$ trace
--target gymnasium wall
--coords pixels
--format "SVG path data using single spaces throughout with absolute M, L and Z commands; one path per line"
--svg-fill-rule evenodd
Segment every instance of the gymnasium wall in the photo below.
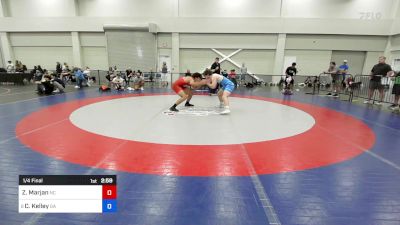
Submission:
M 173 16 L 174 4 L 174 0 L 145 0 L 147 1 L 139 0 L 96 0 L 98 1 L 90 0 L 79 0 L 78 14 L 80 16 L 99 17 L 97 16 L 106 17 L 169 17 Z
M 400 35 L 395 35 L 391 37 L 391 47 L 392 51 L 395 51 L 400 50 Z
M 240 52 L 232 57 L 230 58 L 240 66 L 238 66 L 226 60 L 221 63 L 221 70 L 227 70 L 228 74 L 231 69 L 234 69 L 238 72 L 241 65 L 244 62 L 251 73 L 260 74 L 272 74 L 275 54 L 275 50 L 255 49 L 245 49 Z M 206 68 L 210 68 L 212 63 L 214 62 L 215 57 L 223 58 L 214 52 L 208 49 L 186 49 L 180 49 L 180 71 L 183 72 L 189 69 L 194 72 L 202 72 Z M 220 52 L 227 55 L 238 49 L 216 49 Z
M 169 33 L 158 33 L 157 36 L 157 44 L 159 49 L 171 49 L 172 47 L 172 35 Z
M 348 71 L 349 74 L 356 75 L 362 74 L 366 57 L 366 51 L 332 51 L 332 55 L 331 60 L 336 62 L 338 66 L 343 64 L 343 61 L 346 60 L 348 61 L 349 70 Z
M 60 63 L 67 62 L 70 66 L 73 62 L 72 51 L 72 42 L 70 33 L 10 33 L 9 35 L 10 41 L 14 55 L 14 58 L 23 62 L 28 68 L 32 68 L 36 65 L 40 65 L 44 68 L 55 70 L 55 66 L 57 61 L 62 62 Z
M 386 36 L 375 36 L 345 35 L 296 35 L 288 34 L 286 41 L 286 49 L 304 49 L 327 50 L 336 50 L 359 51 L 381 51 L 385 49 L 388 40 Z
M 79 34 L 79 37 L 81 46 L 82 64 L 84 67 L 88 66 L 89 68 L 94 69 L 108 70 L 108 61 L 106 45 L 106 39 L 104 33 L 85 32 Z
M 397 0 L 374 1 L 376 0 L 334 0 L 336 1 L 328 0 L 283 0 L 283 17 L 306 18 L 333 18 L 370 19 L 370 20 L 377 19 L 389 19 L 394 17 L 396 13 L 397 7 L 392 7 L 397 4 Z
M 332 51 L 324 50 L 286 50 L 285 52 L 285 56 L 296 56 L 297 60 L 296 60 L 298 71 L 298 75 L 317 75 L 328 68 L 330 60 L 331 60 Z M 291 65 L 284 65 L 285 68 Z
M 0 31 L 12 32 L 37 31 L 43 32 L 54 31 L 92 31 L 101 32 L 104 24 L 147 24 L 151 22 L 158 24 L 160 32 L 199 33 L 280 33 L 349 34 L 388 35 L 400 29 L 393 28 L 393 21 L 398 13 L 398 0 L 339 0 L 335 1 L 327 0 L 234 0 L 150 0 L 144 1 L 138 0 L 12 0 L 1 0 L 1 10 L 6 17 L 0 20 Z
M 204 0 L 200 1 L 196 0 L 114 0 L 33 0 L 3 0 L 7 8 L 8 16 L 15 17 L 65 17 L 78 15 L 88 17 L 170 17 L 174 16 L 185 17 L 245 17 L 249 18 L 270 17 L 311 18 L 333 18 L 360 19 L 364 13 L 372 13 L 379 16 L 379 19 L 389 19 L 397 16 L 397 0 L 387 0 L 383 1 L 371 0 L 338 0 L 334 1 L 330 0 L 262 0 Z
M 275 50 L 277 43 L 277 34 L 180 34 L 180 71 L 186 71 L 186 69 L 190 69 L 192 71 L 203 71 L 206 67 L 210 67 L 216 57 L 219 57 L 221 61 L 224 57 L 213 51 L 212 48 L 226 56 L 228 56 L 239 49 L 243 49 L 229 58 L 235 63 L 233 63 L 226 60 L 221 63 L 221 68 L 228 71 L 232 69 L 238 70 L 243 62 L 247 64 L 246 65 L 252 73 L 267 74 L 271 74 L 273 71 L 273 67 L 275 56 Z
M 7 9 L 6 15 L 10 17 L 66 17 L 75 16 L 75 0 L 33 0 L 35 1 L 29 0 L 3 0 L 4 4 Z
M 392 51 L 391 54 L 393 58 L 395 58 L 400 59 L 400 51 L 399 50 L 397 51 Z
M 232 48 L 255 49 L 275 49 L 277 42 L 277 34 L 214 34 L 187 34 L 185 33 L 180 35 L 180 47 L 183 48 Z
M 172 34 L 168 33 L 158 33 L 157 36 L 157 52 L 159 60 L 157 62 L 157 71 L 161 71 L 161 66 L 163 62 L 165 57 L 172 59 Z M 167 62 L 166 61 L 168 70 L 171 71 L 171 63 L 173 62 Z
M 179 3 L 179 16 L 186 17 L 280 17 L 280 8 L 281 0 L 267 0 L 269 1 L 261 0 L 224 0 L 220 1 L 210 0 L 180 0 Z
M 378 57 L 382 54 L 386 47 L 387 41 L 387 37 L 383 36 L 360 36 L 338 35 L 288 35 L 286 41 L 286 56 L 297 56 L 298 60 L 299 74 L 318 74 L 327 69 L 330 61 L 335 61 L 338 65 L 342 64 L 344 59 L 348 60 L 349 68 L 350 66 L 349 73 L 354 74 L 364 74 L 371 66 L 371 62 L 376 62 Z M 377 56 L 374 60 L 373 56 Z M 284 65 L 286 68 L 288 65 Z
M 5 62 L 4 58 L 2 54 L 2 46 L 1 45 L 2 45 L 0 41 L 0 67 L 0 68 L 4 68 L 5 66 L 4 62 L 5 64 Z
M 179 71 L 183 73 L 187 69 L 194 71 L 199 71 L 212 64 L 215 57 L 222 57 L 210 49 L 214 48 L 225 55 L 228 55 L 239 49 L 243 50 L 230 58 L 239 65 L 244 62 L 252 73 L 267 74 L 273 74 L 273 69 L 277 39 L 277 35 L 269 34 L 181 34 L 179 40 L 179 51 L 180 56 Z M 330 35 L 287 35 L 285 50 L 285 56 L 296 56 L 299 64 L 300 74 L 314 74 L 325 70 L 332 58 L 332 51 L 345 51 L 364 52 L 369 56 L 382 54 L 387 44 L 387 37 L 381 36 L 352 36 Z M 30 68 L 38 64 L 50 69 L 54 67 L 55 61 L 66 62 L 73 65 L 71 37 L 70 33 L 40 33 L 26 32 L 24 33 L 10 33 L 10 39 L 15 59 L 21 60 Z M 79 32 L 81 48 L 82 65 L 95 69 L 107 70 L 108 65 L 106 38 L 103 32 Z M 157 37 L 158 55 L 167 55 L 172 57 L 172 38 L 170 33 L 159 33 Z M 222 69 L 239 69 L 236 65 L 226 61 L 222 65 Z M 365 72 L 364 63 L 359 70 L 353 72 L 358 74 Z M 393 48 L 397 46 L 397 36 L 392 40 Z M 44 53 L 44 57 L 36 57 Z M 350 54 L 348 58 L 351 66 Z M 365 62 L 375 61 L 370 59 Z M 358 65 L 350 68 L 361 67 Z M 371 65 L 365 64 L 366 68 Z

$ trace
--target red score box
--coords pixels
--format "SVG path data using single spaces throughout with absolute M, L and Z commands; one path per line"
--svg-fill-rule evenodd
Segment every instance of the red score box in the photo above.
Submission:
M 102 198 L 105 199 L 116 199 L 117 197 L 117 190 L 116 185 L 102 185 Z

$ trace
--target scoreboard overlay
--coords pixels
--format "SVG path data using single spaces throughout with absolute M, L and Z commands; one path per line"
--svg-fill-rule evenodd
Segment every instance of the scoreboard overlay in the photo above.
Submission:
M 19 213 L 101 213 L 116 212 L 117 208 L 117 179 L 116 175 L 19 175 L 19 200 L 18 209 Z

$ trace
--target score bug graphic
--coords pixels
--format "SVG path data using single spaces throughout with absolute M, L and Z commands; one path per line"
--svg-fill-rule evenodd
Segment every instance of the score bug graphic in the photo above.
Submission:
M 117 190 L 116 175 L 19 175 L 19 212 L 22 213 L 105 213 L 117 211 Z

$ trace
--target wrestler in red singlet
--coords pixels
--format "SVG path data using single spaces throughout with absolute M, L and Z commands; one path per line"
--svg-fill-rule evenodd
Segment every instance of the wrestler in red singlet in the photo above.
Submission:
M 191 100 L 193 94 L 191 89 L 190 88 L 191 86 L 195 88 L 201 86 L 205 84 L 205 82 L 201 82 L 202 78 L 202 75 L 198 73 L 194 73 L 193 75 L 185 77 L 182 77 L 175 81 L 172 85 L 172 89 L 179 95 L 180 99 L 177 100 L 174 105 L 170 107 L 170 111 L 173 111 L 178 112 L 179 110 L 175 108 L 181 103 L 186 100 L 185 106 L 188 107 L 193 106 L 195 105 L 190 104 L 190 100 Z
M 178 95 L 181 91 L 184 91 L 187 86 L 190 85 L 190 81 L 189 78 L 187 82 L 185 79 L 185 77 L 182 77 L 180 78 L 173 83 L 172 88 Z

